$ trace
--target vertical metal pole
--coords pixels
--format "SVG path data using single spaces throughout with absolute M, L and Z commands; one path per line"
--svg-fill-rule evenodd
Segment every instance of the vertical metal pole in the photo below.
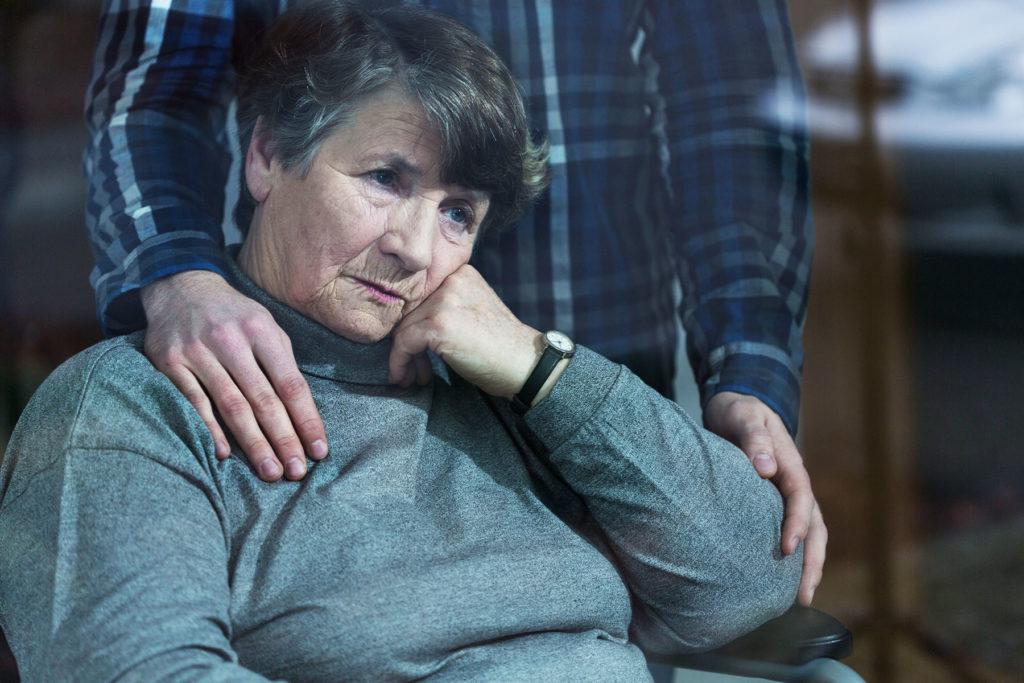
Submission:
M 900 279 L 894 270 L 898 265 L 884 234 L 885 186 L 874 115 L 878 87 L 870 34 L 871 0 L 853 0 L 858 32 L 859 61 L 858 66 L 857 108 L 860 125 L 858 196 L 854 198 L 858 222 L 856 239 L 858 260 L 862 360 L 864 376 L 862 407 L 867 489 L 870 586 L 874 662 L 872 680 L 882 683 L 895 680 L 894 644 L 895 628 L 892 560 L 894 550 L 893 453 L 893 405 L 889 398 L 887 371 L 891 369 L 891 323 L 899 313 Z

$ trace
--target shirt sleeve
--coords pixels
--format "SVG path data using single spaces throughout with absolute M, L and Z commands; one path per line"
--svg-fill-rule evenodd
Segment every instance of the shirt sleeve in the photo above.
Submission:
M 796 432 L 803 356 L 802 336 L 813 244 L 809 196 L 809 152 L 803 89 L 785 2 L 682 2 L 667 0 L 651 4 L 646 28 L 651 37 L 645 58 L 657 65 L 657 97 L 654 102 L 656 135 L 661 141 L 663 172 L 668 175 L 669 201 L 676 227 L 673 242 L 683 293 L 680 313 L 687 336 L 687 351 L 704 403 L 715 393 L 727 390 L 756 395 L 780 415 L 791 433 Z
M 107 334 L 125 333 L 146 325 L 137 289 L 158 278 L 187 269 L 204 269 L 226 273 L 222 226 L 226 181 L 231 161 L 226 122 L 235 87 L 232 47 L 236 3 L 229 0 L 170 0 L 166 2 L 107 0 L 102 11 L 85 113 L 90 138 L 83 158 L 87 186 L 86 225 L 96 264 L 91 276 L 101 323 Z
M 531 441 L 543 444 L 547 461 L 578 496 L 610 549 L 633 596 L 634 608 L 630 638 L 648 652 L 668 653 L 709 649 L 730 641 L 786 610 L 793 603 L 801 576 L 802 551 L 784 557 L 781 553 L 782 499 L 774 485 L 758 476 L 740 450 L 704 429 L 673 402 L 662 397 L 627 370 L 581 347 L 549 395 L 525 415 Z
M 118 367 L 149 386 L 134 396 L 110 382 L 114 372 L 84 383 L 95 366 L 85 362 L 96 355 L 89 351 L 52 375 L 36 394 L 20 421 L 0 469 L 0 615 L 24 681 L 143 681 L 166 680 L 252 681 L 266 680 L 241 666 L 231 644 L 230 597 L 226 516 L 211 473 L 213 459 L 199 425 L 179 401 L 165 399 L 174 389 L 162 379 L 138 373 L 141 360 Z M 124 361 L 124 356 L 100 359 L 105 363 Z M 140 401 L 147 419 L 139 421 Z

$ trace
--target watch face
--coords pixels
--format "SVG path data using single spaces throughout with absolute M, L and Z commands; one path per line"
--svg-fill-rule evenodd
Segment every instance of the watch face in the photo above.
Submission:
M 572 353 L 574 350 L 574 344 L 568 336 L 558 331 L 550 331 L 545 334 L 546 342 L 559 351 L 565 353 Z

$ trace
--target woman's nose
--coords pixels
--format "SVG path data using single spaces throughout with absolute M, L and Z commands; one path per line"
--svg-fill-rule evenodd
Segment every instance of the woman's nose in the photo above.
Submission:
M 431 263 L 435 240 L 438 234 L 437 208 L 424 203 L 417 202 L 415 206 L 405 207 L 391 216 L 387 231 L 380 241 L 380 247 L 383 252 L 397 258 L 405 270 L 415 272 L 427 269 Z

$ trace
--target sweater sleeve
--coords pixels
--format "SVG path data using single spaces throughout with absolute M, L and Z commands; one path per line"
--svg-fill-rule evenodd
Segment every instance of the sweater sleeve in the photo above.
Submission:
M 550 394 L 526 415 L 530 432 L 546 446 L 549 463 L 582 499 L 613 553 L 635 602 L 630 636 L 643 649 L 654 652 L 676 652 L 711 648 L 729 641 L 786 610 L 794 601 L 801 574 L 802 551 L 783 558 L 780 547 L 784 505 L 773 483 L 760 478 L 739 449 L 702 428 L 676 404 L 661 397 L 624 368 L 582 347 Z
M 181 402 L 167 398 L 172 388 L 154 373 L 140 373 L 141 354 L 114 350 L 98 358 L 92 351 L 69 362 L 43 385 L 24 412 L 0 469 L 0 613 L 23 681 L 265 680 L 240 666 L 231 644 L 228 542 L 205 439 Z M 94 373 L 96 363 L 118 365 L 118 372 Z

